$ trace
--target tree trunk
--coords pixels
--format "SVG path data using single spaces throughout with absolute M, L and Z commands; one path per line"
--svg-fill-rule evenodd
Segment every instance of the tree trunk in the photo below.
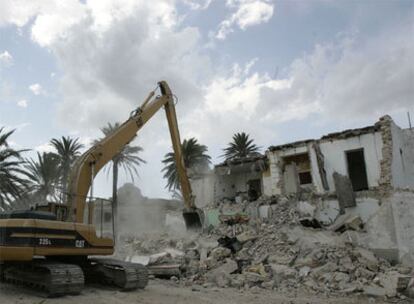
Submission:
M 112 195 L 113 206 L 114 218 L 114 234 L 115 240 L 117 236 L 118 226 L 117 228 L 118 220 L 118 207 L 117 194 L 118 174 L 118 161 L 115 157 L 115 159 L 113 159 L 113 176 Z

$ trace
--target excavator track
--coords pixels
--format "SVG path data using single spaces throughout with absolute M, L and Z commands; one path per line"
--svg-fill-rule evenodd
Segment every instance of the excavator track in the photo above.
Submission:
M 29 263 L 3 265 L 2 278 L 5 282 L 32 287 L 46 294 L 47 297 L 55 297 L 67 295 L 76 295 L 80 293 L 84 286 L 84 275 L 82 269 L 76 265 L 52 262 L 44 260 L 46 261 L 36 261 Z
M 148 283 L 148 272 L 145 266 L 140 264 L 132 263 L 109 259 L 91 259 L 89 265 L 83 268 L 87 281 L 108 285 L 116 286 L 124 291 L 127 291 L 145 288 Z

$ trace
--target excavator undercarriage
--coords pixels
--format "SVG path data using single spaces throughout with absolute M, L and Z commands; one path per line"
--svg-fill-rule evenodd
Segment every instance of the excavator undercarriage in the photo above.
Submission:
M 103 260 L 95 259 L 91 259 L 79 264 L 70 264 L 49 259 L 36 259 L 30 262 L 20 263 L 5 263 L 0 266 L 0 279 L 4 282 L 31 287 L 35 289 L 48 297 L 54 297 L 68 295 L 76 295 L 80 293 L 84 287 L 85 283 L 99 284 L 103 285 L 116 287 L 124 291 L 128 291 L 145 288 L 148 283 L 148 272 L 144 265 L 107 259 Z

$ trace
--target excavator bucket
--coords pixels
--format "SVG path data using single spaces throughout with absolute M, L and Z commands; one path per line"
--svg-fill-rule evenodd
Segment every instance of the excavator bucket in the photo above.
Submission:
M 199 231 L 202 229 L 203 225 L 203 214 L 201 210 L 197 209 L 192 209 L 194 210 L 187 210 L 183 211 L 183 216 L 187 230 L 192 231 Z

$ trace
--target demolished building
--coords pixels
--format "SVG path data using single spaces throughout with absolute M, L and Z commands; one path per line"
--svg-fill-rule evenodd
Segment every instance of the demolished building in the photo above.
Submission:
M 214 166 L 214 169 L 195 176 L 193 175 L 190 176 L 192 188 L 196 198 L 196 206 L 203 207 L 212 202 L 218 202 L 226 200 L 230 201 L 234 201 L 239 203 L 245 200 L 255 200 L 261 196 L 264 190 L 263 185 L 263 174 L 267 169 L 267 160 L 266 156 L 259 153 L 254 153 L 242 158 L 230 159 Z
M 318 193 L 334 193 L 336 189 L 333 174 L 335 172 L 349 177 L 354 191 L 371 190 L 414 189 L 414 129 L 400 129 L 389 116 L 383 116 L 376 124 L 363 128 L 347 130 L 323 136 L 319 139 L 306 140 L 277 146 L 271 146 L 266 153 L 269 163 L 269 174 L 263 175 L 264 195 L 272 195 L 296 193 L 308 189 Z
M 313 219 L 322 225 L 336 227 L 350 242 L 372 249 L 376 254 L 393 262 L 414 263 L 414 224 L 411 219 L 414 215 L 414 128 L 403 129 L 396 125 L 390 116 L 383 116 L 374 125 L 329 134 L 317 139 L 304 140 L 292 143 L 269 147 L 264 155 L 229 161 L 216 165 L 213 171 L 193 182 L 193 186 L 197 199 L 198 206 L 204 207 L 206 203 L 217 208 L 209 208 L 206 218 L 210 219 L 212 214 L 223 213 L 223 208 L 219 206 L 231 202 L 234 207 L 238 205 L 252 218 L 269 216 L 272 212 L 272 204 L 285 199 L 295 203 Z M 256 202 L 249 203 L 252 199 L 248 189 L 254 189 L 261 198 Z M 355 225 L 345 225 L 352 219 Z M 216 225 L 218 220 L 212 220 Z

